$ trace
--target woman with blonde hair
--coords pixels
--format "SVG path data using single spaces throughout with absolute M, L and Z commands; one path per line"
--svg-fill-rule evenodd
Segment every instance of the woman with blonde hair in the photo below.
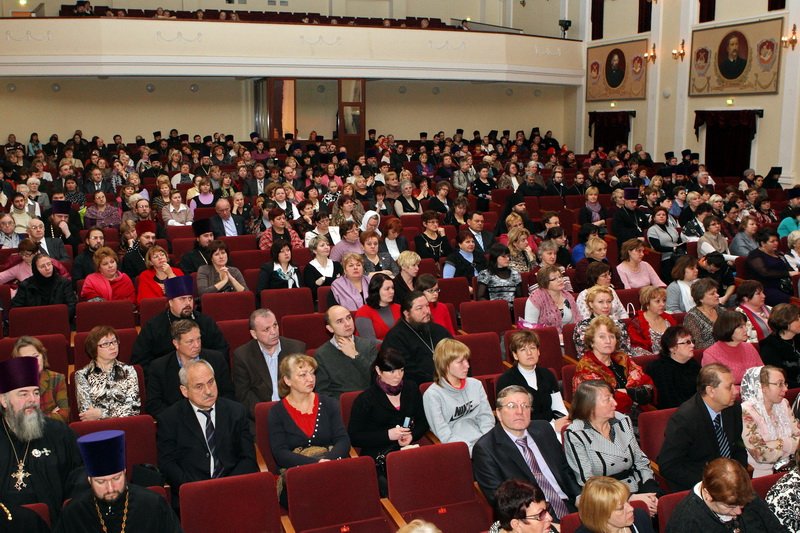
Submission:
M 419 265 L 421 261 L 421 257 L 415 252 L 408 250 L 404 250 L 398 257 L 396 262 L 400 269 L 400 274 L 394 278 L 394 285 L 395 291 L 394 302 L 401 304 L 407 295 L 414 290 L 415 281 L 419 270 Z
M 532 234 L 523 226 L 518 227 L 513 227 L 508 234 L 508 246 L 510 257 L 510 268 L 515 271 L 520 273 L 529 272 L 536 266 L 536 258 L 535 253 L 530 244 L 529 239 Z
M 578 504 L 579 514 L 582 524 L 576 532 L 583 533 L 617 533 L 621 532 L 642 533 L 654 533 L 651 520 L 647 512 L 632 506 L 629 502 L 630 490 L 625 484 L 612 477 L 604 476 L 597 476 L 590 479 L 585 483 L 580 500 Z
M 599 195 L 599 191 L 597 187 L 589 187 L 585 193 L 586 203 L 580 210 L 578 214 L 578 223 L 582 225 L 589 223 L 601 228 L 603 233 L 605 233 L 606 218 L 610 216 L 606 210 L 598 200 Z
M 610 267 L 612 278 L 612 283 L 614 287 L 622 287 L 623 285 L 617 271 L 607 258 L 608 244 L 602 239 L 598 237 L 590 237 L 585 246 L 585 257 L 578 262 L 575 266 L 576 271 L 575 276 L 575 286 L 576 290 L 582 290 L 588 288 L 587 277 L 587 269 L 592 263 L 599 262 L 604 263 Z
M 147 251 L 145 258 L 145 264 L 147 269 L 138 276 L 137 299 L 137 304 L 146 298 L 159 298 L 164 296 L 164 283 L 167 279 L 184 275 L 182 269 L 169 265 L 169 256 L 166 250 L 160 246 L 155 245 Z
M 47 357 L 47 349 L 39 339 L 29 336 L 21 336 L 15 342 L 11 352 L 11 357 L 35 357 L 38 363 L 39 375 L 39 403 L 41 411 L 46 417 L 66 423 L 70 422 L 70 412 L 68 399 L 66 378 L 63 374 L 50 370 Z
M 606 316 L 610 318 L 620 330 L 619 345 L 620 349 L 627 353 L 631 353 L 631 342 L 624 324 L 617 318 L 612 315 L 613 304 L 614 300 L 614 292 L 610 287 L 599 285 L 595 285 L 586 291 L 585 303 L 591 315 L 585 318 L 576 324 L 573 335 L 573 339 L 576 349 L 578 358 L 581 358 L 586 348 L 584 338 L 585 333 L 593 319 L 598 316 Z
M 427 389 L 422 397 L 426 417 L 434 434 L 442 443 L 457 442 L 465 442 L 468 446 L 471 454 L 473 446 L 478 439 L 494 427 L 495 421 L 489 402 L 482 384 L 479 380 L 468 377 L 470 352 L 469 348 L 460 341 L 445 338 L 438 342 L 433 354 L 434 372 L 434 384 Z M 464 411 L 464 405 L 471 405 L 471 410 Z

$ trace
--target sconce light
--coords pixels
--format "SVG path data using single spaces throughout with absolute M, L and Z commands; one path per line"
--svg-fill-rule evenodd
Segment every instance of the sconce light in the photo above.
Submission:
M 645 52 L 644 57 L 646 63 L 649 62 L 655 63 L 656 59 L 656 46 L 654 43 L 652 46 L 651 52 Z
M 791 46 L 792 50 L 794 50 L 798 42 L 797 33 L 797 28 L 796 24 L 793 24 L 790 36 L 785 36 L 781 37 L 781 41 L 784 48 Z
M 727 98 L 726 101 L 726 105 L 729 106 L 733 106 L 735 102 L 734 98 Z
M 611 108 L 615 108 L 616 107 L 616 103 L 615 102 L 611 102 L 610 105 Z
M 683 63 L 686 52 L 685 51 L 685 41 L 683 38 L 678 49 L 672 49 L 672 58 L 676 60 L 680 59 Z

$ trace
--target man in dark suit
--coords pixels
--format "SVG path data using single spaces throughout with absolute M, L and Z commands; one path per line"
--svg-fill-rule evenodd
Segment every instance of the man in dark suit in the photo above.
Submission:
M 253 436 L 249 429 L 246 410 L 240 403 L 224 398 L 219 398 L 214 367 L 207 360 L 199 359 L 187 362 L 179 372 L 180 392 L 184 398 L 167 409 L 158 418 L 157 442 L 160 468 L 173 490 L 172 503 L 177 506 L 179 489 L 182 484 L 194 481 L 258 472 L 258 466 L 256 462 Z
M 466 222 L 470 232 L 473 234 L 475 242 L 475 253 L 485 254 L 494 242 L 494 237 L 492 233 L 484 230 L 484 215 L 479 211 L 472 211 L 467 217 Z
M 173 322 L 171 327 L 172 341 L 176 351 L 164 355 L 152 362 L 148 368 L 147 375 L 147 413 L 156 416 L 172 405 L 181 400 L 181 392 L 179 386 L 179 371 L 190 362 L 200 359 L 207 361 L 212 367 L 216 377 L 216 381 L 223 397 L 235 400 L 234 388 L 230 376 L 228 365 L 223 355 L 215 351 L 202 349 L 200 328 L 196 322 L 187 319 Z
M 42 251 L 52 258 L 62 262 L 69 261 L 70 257 L 62 240 L 57 238 L 49 238 L 45 237 L 45 229 L 44 222 L 38 218 L 32 218 L 28 224 L 28 238 L 34 242 L 39 248 Z
M 743 72 L 747 64 L 747 60 L 739 55 L 739 37 L 734 33 L 729 36 L 726 43 L 726 49 L 727 55 L 719 60 L 719 66 L 720 72 L 725 79 L 732 80 L 738 78 Z
M 245 197 L 254 197 L 264 193 L 267 185 L 266 172 L 264 165 L 261 163 L 257 163 L 254 167 L 253 172 L 254 178 L 250 178 L 245 180 L 243 193 Z
M 499 423 L 477 441 L 473 449 L 473 467 L 474 477 L 489 501 L 493 503 L 495 499 L 495 492 L 503 481 L 514 478 L 528 481 L 540 486 L 558 521 L 567 513 L 575 511 L 575 501 L 581 490 L 567 462 L 566 457 L 553 429 L 548 422 L 541 420 L 531 421 L 532 396 L 521 386 L 511 385 L 500 391 L 497 398 L 496 413 Z
M 89 173 L 88 179 L 84 180 L 83 192 L 93 194 L 96 192 L 101 191 L 107 194 L 115 195 L 113 186 L 110 182 L 103 179 L 102 172 L 99 168 L 95 167 Z
M 278 371 L 281 360 L 287 355 L 306 352 L 306 344 L 300 341 L 280 336 L 278 322 L 272 310 L 260 308 L 255 310 L 250 316 L 249 325 L 252 340 L 235 349 L 233 360 L 233 381 L 237 400 L 247 408 L 250 418 L 254 420 L 254 407 L 257 402 L 279 401 L 278 390 Z
M 703 469 L 708 462 L 720 457 L 728 457 L 736 460 L 748 469 L 747 453 L 742 440 L 742 410 L 740 404 L 735 403 L 735 392 L 732 374 L 726 366 L 715 363 L 703 367 L 698 377 L 698 393 L 682 404 L 669 420 L 665 433 L 665 438 L 658 457 L 660 473 L 668 482 L 673 491 L 688 490 L 702 479 Z M 716 427 L 721 424 L 721 433 Z
M 142 220 L 137 222 L 135 226 L 137 234 L 137 239 L 133 247 L 132 246 L 121 260 L 120 270 L 125 273 L 133 280 L 147 269 L 146 256 L 148 252 L 156 243 L 156 233 L 157 229 L 155 221 L 146 220 Z
M 240 215 L 232 214 L 230 202 L 224 198 L 220 198 L 215 205 L 215 210 L 217 214 L 210 218 L 211 229 L 214 234 L 215 238 L 226 236 L 237 236 L 246 234 L 244 218 Z

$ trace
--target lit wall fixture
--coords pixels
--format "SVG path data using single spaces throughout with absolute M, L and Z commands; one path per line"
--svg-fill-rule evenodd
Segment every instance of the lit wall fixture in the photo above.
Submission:
M 680 59 L 683 63 L 686 52 L 685 51 L 685 41 L 683 38 L 678 49 L 672 49 L 672 58 L 676 60 Z
M 790 45 L 793 51 L 797 45 L 798 41 L 797 34 L 797 28 L 796 24 L 793 24 L 791 34 L 787 36 L 783 36 L 781 39 L 782 44 L 784 48 L 788 48 Z
M 650 52 L 645 52 L 644 54 L 645 62 L 650 62 L 655 63 L 656 59 L 656 46 L 654 43 Z

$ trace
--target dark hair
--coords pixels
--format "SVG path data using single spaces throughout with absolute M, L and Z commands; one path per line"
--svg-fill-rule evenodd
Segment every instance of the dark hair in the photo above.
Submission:
M 772 237 L 778 238 L 778 234 L 776 230 L 772 228 L 768 227 L 762 227 L 757 231 L 755 235 L 755 239 L 759 246 L 765 244 Z
M 282 209 L 278 207 L 272 207 L 268 212 L 268 219 L 271 221 L 280 216 L 285 216 L 286 212 Z
M 753 298 L 755 294 L 759 291 L 763 292 L 764 290 L 762 283 L 756 280 L 744 280 L 736 289 L 736 295 L 737 299 L 741 302 L 744 298 L 751 299 Z
M 405 360 L 402 354 L 399 350 L 389 347 L 379 350 L 379 351 L 372 366 L 380 371 L 387 372 L 402 369 L 405 367 Z
M 565 230 L 560 226 L 549 228 L 545 234 L 544 239 L 546 240 L 550 240 L 558 238 L 565 236 Z
M 462 244 L 465 240 L 470 239 L 475 240 L 474 234 L 467 228 L 461 228 L 457 234 L 456 240 L 457 244 Z
M 726 261 L 722 253 L 714 251 L 716 252 L 707 253 L 704 257 L 707 265 L 716 267 L 718 269 L 723 267 Z
M 711 363 L 711 364 L 703 366 L 701 368 L 697 378 L 697 392 L 702 395 L 705 395 L 705 390 L 708 386 L 715 388 L 720 385 L 721 381 L 720 374 L 726 373 L 731 375 L 731 370 L 726 366 L 720 363 Z
M 314 223 L 318 223 L 321 219 L 326 219 L 330 220 L 330 214 L 326 211 L 323 209 L 319 209 L 321 210 L 317 212 L 313 215 L 312 219 Z
M 591 287 L 597 284 L 599 278 L 606 273 L 611 272 L 611 268 L 607 263 L 600 261 L 594 261 L 590 262 L 587 268 L 587 287 Z
M 559 217 L 558 213 L 554 211 L 547 211 L 542 214 L 542 224 L 548 223 L 550 219 L 554 217 Z
M 741 312 L 722 310 L 719 314 L 717 320 L 714 322 L 712 332 L 714 339 L 718 341 L 729 342 L 732 340 L 732 335 L 737 328 L 747 323 L 747 317 Z
M 509 247 L 500 243 L 494 243 L 488 251 L 489 257 L 489 272 L 496 273 L 499 267 L 497 262 L 500 257 L 510 255 Z
M 713 212 L 713 207 L 706 203 L 701 203 L 703 204 L 698 205 L 694 212 L 695 216 L 701 215 L 701 214 Z
M 671 275 L 674 280 L 683 280 L 685 276 L 685 271 L 688 269 L 697 267 L 698 262 L 696 258 L 686 255 L 679 258 L 673 267 L 671 271 Z
M 358 225 L 355 221 L 351 220 L 344 220 L 339 226 L 340 236 L 343 238 L 347 232 L 348 232 L 354 227 L 358 227 Z
M 101 339 L 109 335 L 114 335 L 118 340 L 119 338 L 115 328 L 105 325 L 98 326 L 95 326 L 88 334 L 84 342 L 84 347 L 86 355 L 93 361 L 96 360 L 98 344 Z
M 401 304 L 401 312 L 410 311 L 413 305 L 414 300 L 424 296 L 423 292 L 416 290 L 410 291 L 402 301 Z
M 373 309 L 380 309 L 380 291 L 385 281 L 393 281 L 390 277 L 383 273 L 378 272 L 374 274 L 371 278 L 368 285 L 368 295 L 366 299 L 366 304 Z
M 297 204 L 297 207 L 298 211 L 302 213 L 306 206 L 310 205 L 314 205 L 308 200 L 303 200 Z
M 690 292 L 691 296 L 697 305 L 699 306 L 705 294 L 712 290 L 717 290 L 719 285 L 713 278 L 701 278 L 694 282 L 691 287 Z
M 208 246 L 209 256 L 212 256 L 216 251 L 221 250 L 227 252 L 225 253 L 231 255 L 227 244 L 223 241 L 219 239 L 214 239 Z
M 614 392 L 612 387 L 604 381 L 600 380 L 589 380 L 580 383 L 574 393 L 571 407 L 570 418 L 573 420 L 579 420 L 588 421 L 591 417 L 597 401 L 597 394 L 600 389 L 607 389 L 613 396 Z
M 768 323 L 769 327 L 776 333 L 780 333 L 787 330 L 790 324 L 799 318 L 800 318 L 800 307 L 792 304 L 783 303 L 775 306 L 772 310 L 769 316 Z
M 172 322 L 170 330 L 172 340 L 180 340 L 181 336 L 187 333 L 196 328 L 199 329 L 200 327 L 196 321 L 189 319 L 183 319 Z
M 476 215 L 484 216 L 484 213 L 480 211 L 476 210 L 470 212 L 465 215 L 465 220 L 472 220 L 473 216 Z
M 508 531 L 512 529 L 510 524 L 513 519 L 526 520 L 527 512 L 527 508 L 534 502 L 540 502 L 545 501 L 544 495 L 539 487 L 526 481 L 515 479 L 510 479 L 503 482 L 495 492 L 495 513 L 501 528 Z
M 585 244 L 592 235 L 598 235 L 599 229 L 596 225 L 589 223 L 585 223 L 580 227 L 578 235 L 578 244 Z
M 424 224 L 435 219 L 436 220 L 438 221 L 438 214 L 436 211 L 432 210 L 427 210 L 422 213 L 421 219 L 421 223 Z
M 691 333 L 688 329 L 681 325 L 677 325 L 675 326 L 671 326 L 666 329 L 662 335 L 661 342 L 661 349 L 660 356 L 665 359 L 671 358 L 671 349 L 677 345 L 679 339 L 683 337 L 692 337 Z
M 707 217 L 703 220 L 703 226 L 706 231 L 708 231 L 711 225 L 714 223 L 720 224 L 721 223 L 720 219 L 716 216 L 712 215 Z
M 270 248 L 270 256 L 272 261 L 277 262 L 278 256 L 283 249 L 288 247 L 291 255 L 291 246 L 287 241 L 279 240 L 273 242 Z M 291 256 L 290 258 L 290 264 L 291 262 Z
M 421 274 L 415 279 L 414 288 L 417 291 L 423 292 L 434 287 L 438 284 L 438 278 L 431 274 Z

